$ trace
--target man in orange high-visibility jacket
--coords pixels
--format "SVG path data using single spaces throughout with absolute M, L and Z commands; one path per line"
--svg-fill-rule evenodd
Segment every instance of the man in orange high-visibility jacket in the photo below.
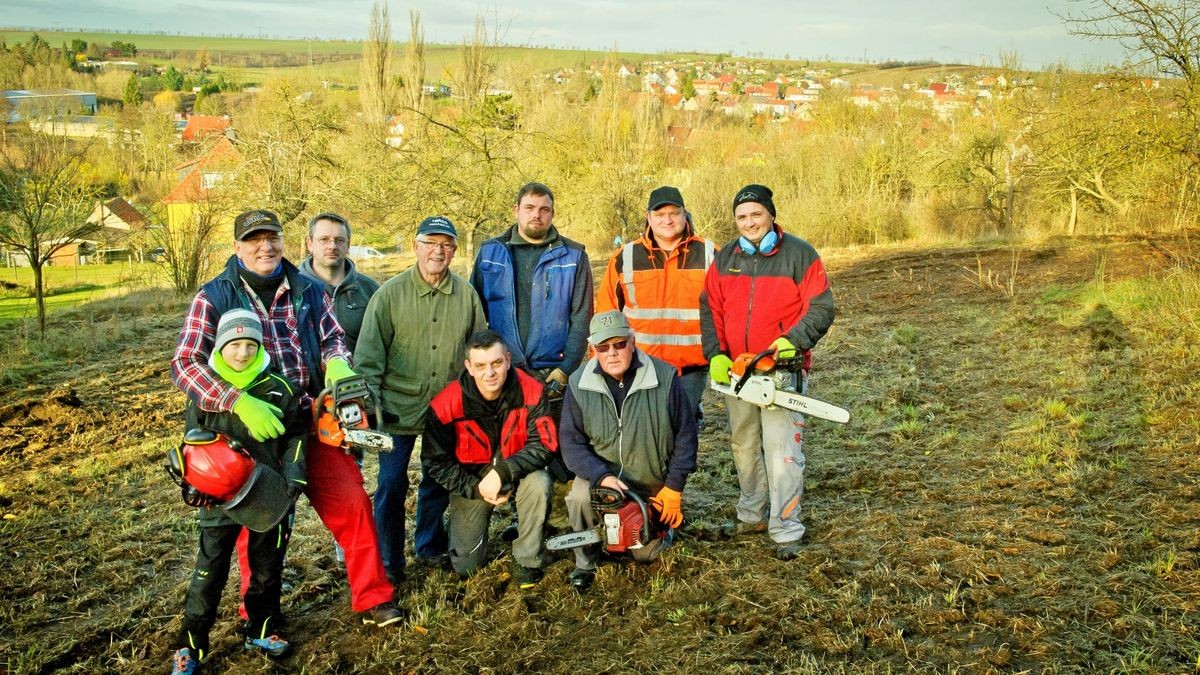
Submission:
M 716 249 L 712 242 L 697 235 L 679 189 L 663 185 L 651 192 L 646 213 L 646 227 L 641 237 L 623 246 L 612 255 L 596 298 L 596 313 L 612 310 L 622 310 L 635 334 L 637 346 L 649 354 L 674 366 L 679 374 L 691 405 L 701 420 L 700 402 L 708 383 L 708 363 L 702 350 L 699 303 L 707 269 L 712 263 Z

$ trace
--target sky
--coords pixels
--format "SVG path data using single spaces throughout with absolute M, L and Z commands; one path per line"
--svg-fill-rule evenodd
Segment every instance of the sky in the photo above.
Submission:
M 402 4 L 393 0 L 389 6 L 396 39 L 407 39 L 409 9 L 420 10 L 428 43 L 456 43 L 472 32 L 475 16 L 482 14 L 506 44 L 642 52 L 692 51 L 838 61 L 929 60 L 975 64 L 997 64 L 1002 52 L 1015 53 L 1023 68 L 1040 69 L 1062 62 L 1073 68 L 1095 68 L 1120 64 L 1125 57 L 1120 45 L 1106 41 L 1090 41 L 1070 35 L 1058 15 L 1085 7 L 1071 0 L 714 0 L 510 0 L 488 4 L 467 0 L 417 0 Z M 195 34 L 362 39 L 367 31 L 372 0 L 0 0 L 0 24 L 11 27 L 73 28 L 177 32 Z

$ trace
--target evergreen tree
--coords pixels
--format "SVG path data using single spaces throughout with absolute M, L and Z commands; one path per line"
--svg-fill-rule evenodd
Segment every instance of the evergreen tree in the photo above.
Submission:
M 142 103 L 143 97 L 140 79 L 135 73 L 132 72 L 126 84 L 123 96 L 123 101 L 125 105 L 129 105 L 136 106 Z

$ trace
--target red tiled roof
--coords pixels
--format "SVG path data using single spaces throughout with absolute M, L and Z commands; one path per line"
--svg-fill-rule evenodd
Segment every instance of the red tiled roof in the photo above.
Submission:
M 146 217 L 123 198 L 118 197 L 110 200 L 104 204 L 106 209 L 121 220 L 132 227 L 145 223 Z
M 222 133 L 230 126 L 231 122 L 229 118 L 204 115 L 193 115 L 187 119 L 187 124 L 181 135 L 183 141 L 195 141 L 212 134 Z
M 166 204 L 177 203 L 191 203 L 199 201 L 204 196 L 205 192 L 201 185 L 201 171 L 192 171 L 169 193 L 161 201 Z

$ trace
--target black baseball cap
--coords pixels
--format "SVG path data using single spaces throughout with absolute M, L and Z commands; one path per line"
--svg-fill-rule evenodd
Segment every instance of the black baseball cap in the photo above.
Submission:
M 282 227 L 275 212 L 267 210 L 257 209 L 243 212 L 234 219 L 234 232 L 235 240 L 242 241 L 250 234 L 256 231 L 265 230 L 281 233 Z
M 652 211 L 657 209 L 665 205 L 674 205 L 681 208 L 685 208 L 684 200 L 680 192 L 677 188 L 670 186 L 663 186 L 657 188 L 651 192 L 649 199 L 647 210 Z

